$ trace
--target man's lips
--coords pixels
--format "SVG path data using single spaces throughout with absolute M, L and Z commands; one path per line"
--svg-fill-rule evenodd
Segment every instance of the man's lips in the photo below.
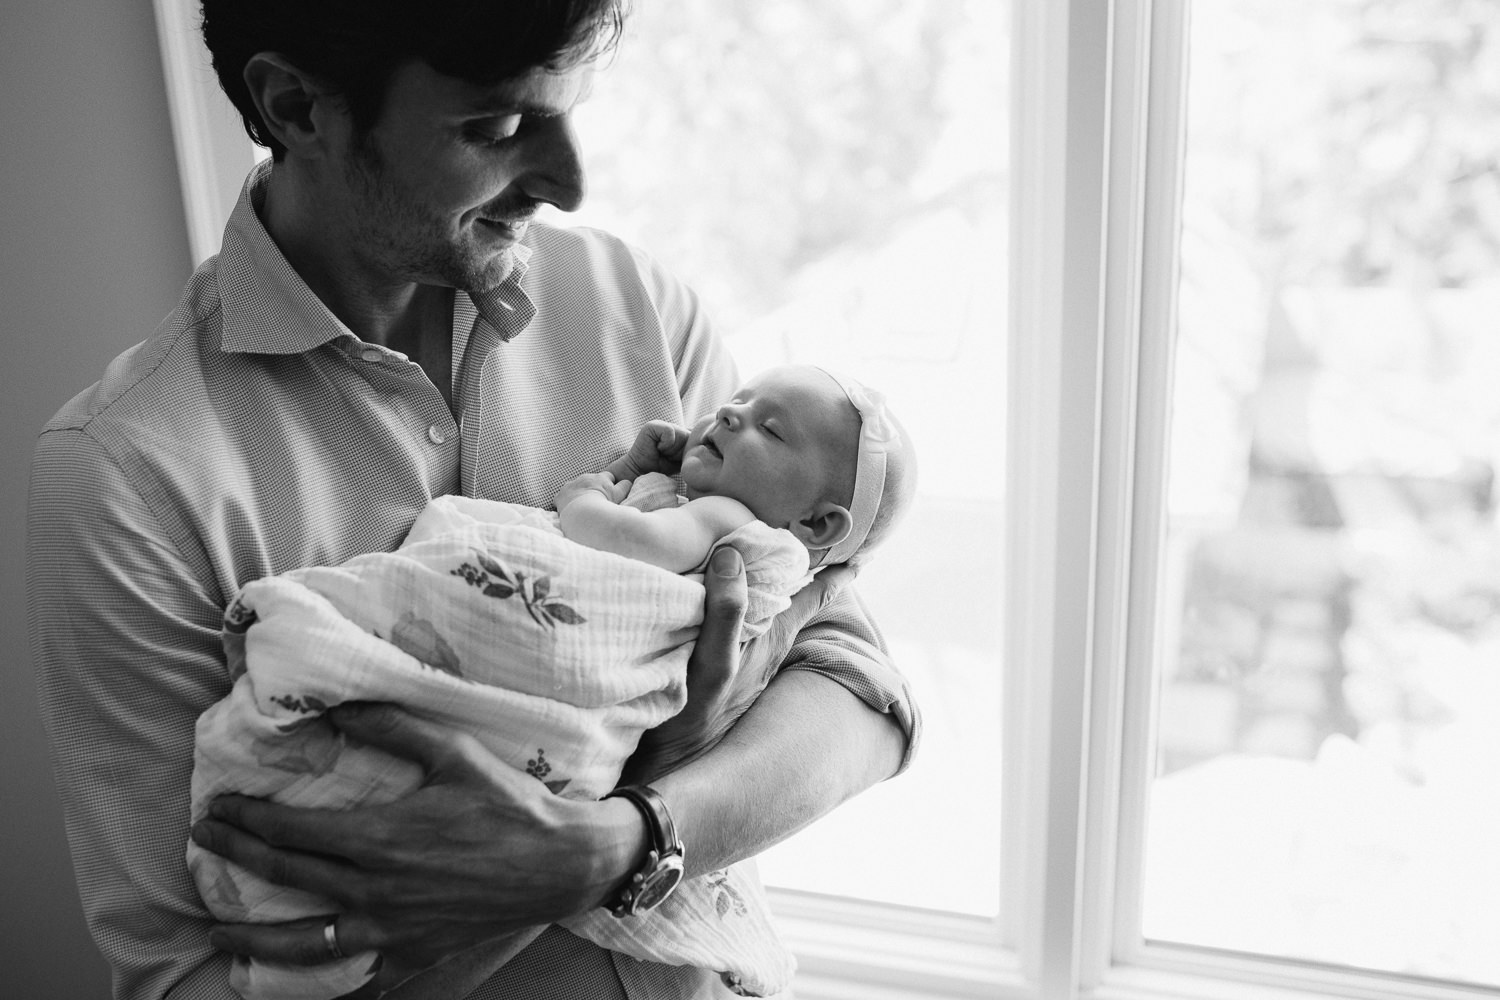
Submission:
M 506 239 L 516 240 L 521 238 L 525 233 L 529 224 L 535 216 L 534 211 L 516 215 L 497 214 L 492 216 L 481 214 L 475 217 L 476 227 L 484 231 Z
M 530 221 L 530 218 L 517 220 L 492 219 L 483 217 L 479 217 L 476 221 L 485 227 L 511 235 L 523 233 Z

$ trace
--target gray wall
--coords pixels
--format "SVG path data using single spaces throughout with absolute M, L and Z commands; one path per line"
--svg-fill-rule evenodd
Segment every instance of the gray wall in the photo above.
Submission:
M 27 650 L 23 590 L 24 518 L 28 464 L 35 432 L 66 399 L 98 378 L 109 358 L 149 334 L 172 306 L 191 268 L 151 0 L 6 0 L 0 10 L 0 344 L 6 369 L 0 429 L 0 652 L 0 753 L 0 995 L 12 1000 L 89 1000 L 108 996 L 108 974 L 83 925 L 35 697 L 34 679 Z

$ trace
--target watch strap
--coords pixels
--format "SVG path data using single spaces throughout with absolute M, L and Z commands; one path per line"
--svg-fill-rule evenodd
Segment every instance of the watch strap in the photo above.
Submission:
M 628 799 L 640 810 L 646 820 L 652 848 L 661 856 L 683 853 L 683 846 L 678 839 L 674 822 L 666 803 L 657 791 L 646 785 L 628 785 L 617 788 L 606 794 L 603 798 L 620 797 Z
M 640 811 L 646 822 L 650 844 L 645 862 L 620 891 L 618 899 L 607 907 L 616 917 L 623 917 L 652 909 L 670 894 L 680 879 L 685 856 L 685 846 L 678 837 L 671 814 L 660 794 L 648 786 L 631 785 L 618 788 L 606 794 L 603 798 L 620 797 L 629 800 Z

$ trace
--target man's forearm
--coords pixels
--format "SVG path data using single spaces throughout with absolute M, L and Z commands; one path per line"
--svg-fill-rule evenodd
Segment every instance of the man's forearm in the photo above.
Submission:
M 793 670 L 780 673 L 715 748 L 683 767 L 652 782 L 670 805 L 687 848 L 688 875 L 700 875 L 757 854 L 801 829 L 851 797 L 897 772 L 903 758 L 907 738 L 893 716 L 874 711 L 840 684 L 811 671 Z

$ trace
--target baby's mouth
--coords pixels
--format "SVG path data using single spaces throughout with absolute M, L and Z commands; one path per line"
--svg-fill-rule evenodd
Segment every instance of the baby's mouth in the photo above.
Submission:
M 722 453 L 716 444 L 709 438 L 704 438 L 702 443 L 706 449 L 710 451 L 716 458 L 723 459 Z

